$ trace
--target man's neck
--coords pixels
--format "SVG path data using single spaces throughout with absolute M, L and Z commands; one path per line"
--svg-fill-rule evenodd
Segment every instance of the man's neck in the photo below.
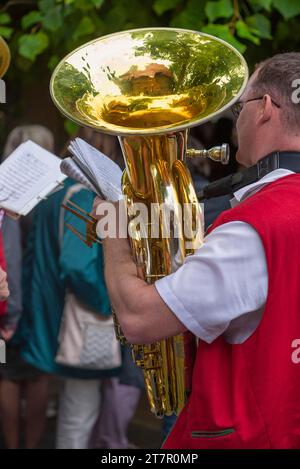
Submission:
M 280 138 L 279 142 L 275 137 L 273 142 L 264 142 L 258 150 L 252 160 L 251 166 L 255 164 L 259 161 L 272 153 L 277 152 L 300 152 L 300 139 L 298 136 L 290 135 L 285 135 L 284 138 Z M 279 134 L 280 136 L 280 131 Z
M 287 151 L 281 152 L 275 151 L 268 155 L 265 155 L 257 164 L 238 173 L 235 173 L 212 183 L 207 186 L 205 186 L 201 192 L 197 194 L 199 201 L 228 194 L 232 194 L 245 186 L 256 182 L 271 172 L 279 168 L 284 168 L 300 174 L 300 151 Z

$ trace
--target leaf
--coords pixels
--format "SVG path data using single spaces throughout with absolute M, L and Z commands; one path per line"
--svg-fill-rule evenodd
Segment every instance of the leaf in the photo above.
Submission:
M 273 4 L 276 9 L 280 12 L 283 17 L 287 20 L 296 16 L 300 14 L 300 1 L 298 0 L 273 0 Z
M 156 0 L 154 3 L 153 8 L 155 12 L 159 15 L 161 15 L 167 11 L 172 9 L 182 1 L 180 0 Z
M 87 16 L 86 16 L 82 18 L 73 34 L 73 38 L 76 40 L 81 37 L 92 33 L 95 31 L 95 26 L 91 19 Z
M 244 53 L 246 49 L 246 46 L 237 40 L 231 33 L 229 27 L 229 25 L 209 24 L 202 28 L 202 31 L 206 33 L 211 35 L 216 36 L 231 44 L 232 45 L 242 53 Z
M 38 6 L 40 10 L 44 13 L 46 13 L 51 9 L 55 7 L 55 0 L 39 0 L 38 2 Z
M 254 34 L 258 32 L 254 29 L 252 29 L 243 21 L 237 21 L 236 26 L 237 35 L 241 38 L 246 39 L 255 44 L 258 45 L 260 44 L 260 39 Z
M 203 9 L 200 4 L 199 0 L 189 0 L 187 5 L 185 9 L 171 19 L 170 25 L 171 27 L 191 29 L 194 30 L 200 30 L 206 20 L 206 17 Z
M 7 13 L 3 13 L 1 14 L 0 15 L 0 25 L 6 25 L 10 23 L 11 22 L 11 18 L 9 14 Z
M 54 69 L 59 62 L 60 59 L 59 58 L 57 55 L 53 55 L 50 58 L 49 62 L 48 60 L 48 67 L 51 71 L 54 70 Z
M 104 2 L 104 0 L 92 0 L 92 2 L 96 8 L 100 8 Z
M 42 18 L 41 12 L 36 10 L 34 10 L 22 17 L 21 23 L 22 29 L 26 29 L 35 24 L 40 22 Z
M 19 39 L 19 52 L 21 56 L 30 60 L 33 62 L 39 54 L 40 55 L 47 48 L 49 44 L 49 40 L 47 35 L 43 32 L 39 32 L 35 34 L 26 34 L 22 35 Z
M 6 39 L 10 39 L 11 36 L 13 32 L 13 28 L 8 27 L 4 26 L 0 26 L 0 36 L 4 37 Z
M 64 122 L 64 128 L 68 135 L 71 137 L 75 136 L 77 134 L 80 127 L 72 121 L 68 119 L 65 119 Z
M 53 8 L 46 13 L 43 19 L 43 24 L 44 28 L 52 32 L 55 32 L 60 29 L 63 25 L 63 18 L 62 11 L 60 6 L 55 6 L 57 7 Z
M 85 11 L 90 10 L 94 8 L 94 6 L 93 2 L 90 1 L 92 0 L 76 0 L 76 9 L 78 8 L 80 10 Z
M 216 19 L 223 18 L 228 18 L 232 16 L 234 12 L 233 5 L 231 0 L 220 0 L 216 1 L 208 1 L 206 4 L 205 8 L 205 12 L 210 22 L 214 22 Z
M 256 30 L 258 35 L 263 39 L 272 39 L 271 30 L 271 24 L 270 20 L 263 15 L 261 14 L 256 14 L 252 16 L 249 16 L 246 20 L 247 25 L 251 28 Z
M 248 0 L 250 5 L 257 11 L 264 9 L 268 11 L 272 10 L 271 9 L 272 0 Z

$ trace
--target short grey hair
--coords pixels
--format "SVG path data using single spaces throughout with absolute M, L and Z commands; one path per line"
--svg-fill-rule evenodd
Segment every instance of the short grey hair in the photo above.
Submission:
M 23 126 L 19 126 L 13 129 L 9 134 L 4 148 L 3 155 L 3 160 L 7 157 L 22 143 L 26 142 L 27 140 L 31 140 L 44 148 L 49 151 L 54 152 L 54 139 L 53 135 L 51 131 L 45 127 L 40 125 L 25 125 Z
M 258 94 L 268 94 L 281 106 L 282 114 L 282 121 L 284 126 L 287 131 L 295 131 L 300 132 L 300 103 L 293 102 L 292 97 L 294 91 L 293 84 L 295 81 L 300 79 L 300 53 L 295 52 L 278 54 L 256 65 L 256 75 L 252 87 Z

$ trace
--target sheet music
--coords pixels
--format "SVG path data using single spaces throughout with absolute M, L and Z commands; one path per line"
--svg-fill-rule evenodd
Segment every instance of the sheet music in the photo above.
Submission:
M 73 165 L 62 163 L 61 168 L 64 173 L 78 181 L 86 185 L 88 189 L 94 188 L 92 190 L 103 198 L 110 201 L 116 201 L 122 198 L 121 184 L 122 172 L 118 165 L 105 155 L 80 138 L 77 138 L 71 142 L 69 149 L 73 155 Z M 75 165 L 77 168 L 77 175 L 74 169 Z M 85 184 L 84 179 L 88 180 L 88 184 Z
M 60 173 L 60 159 L 54 155 L 33 142 L 29 140 L 18 147 L 0 166 L 0 207 L 7 209 L 22 215 L 27 214 L 41 199 L 47 195 L 65 179 L 65 176 Z
M 73 159 L 69 157 L 63 159 L 60 166 L 62 172 L 67 175 L 71 178 L 82 184 L 88 189 L 103 198 L 103 196 L 100 191 L 99 193 L 99 188 L 94 186 L 94 183 L 91 182 L 77 165 Z

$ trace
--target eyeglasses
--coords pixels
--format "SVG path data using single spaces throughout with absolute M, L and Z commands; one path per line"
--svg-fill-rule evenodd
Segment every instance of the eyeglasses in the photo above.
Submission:
M 243 108 L 244 104 L 245 104 L 252 101 L 260 100 L 264 98 L 264 96 L 259 97 L 255 98 L 254 98 L 243 101 L 238 101 L 232 105 L 231 110 L 235 118 L 238 118 Z M 271 98 L 271 102 L 277 107 L 280 108 L 282 107 Z

